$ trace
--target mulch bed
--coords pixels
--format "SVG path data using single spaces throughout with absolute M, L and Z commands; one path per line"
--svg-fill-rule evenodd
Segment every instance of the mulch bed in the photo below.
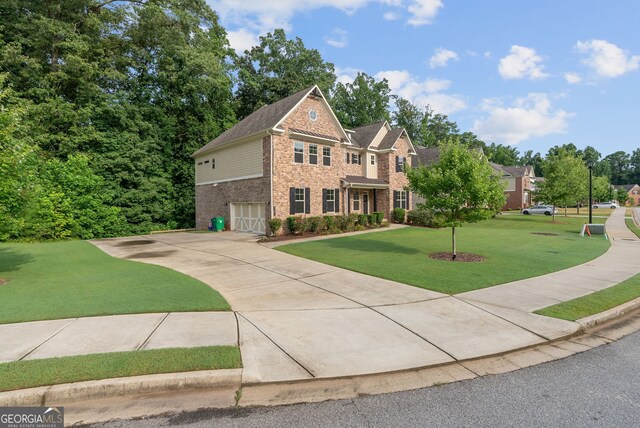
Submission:
M 312 233 L 310 234 L 292 235 L 288 234 L 269 237 L 264 237 L 258 242 L 269 242 L 286 241 L 307 238 L 322 236 L 339 235 L 339 233 L 331 234 L 316 234 Z
M 535 235 L 550 236 L 558 236 L 560 235 L 555 233 L 541 232 L 532 232 L 530 233 Z
M 452 254 L 449 252 L 441 252 L 437 253 L 432 253 L 428 256 L 433 259 L 446 261 L 453 262 L 480 262 L 484 261 L 485 257 L 477 254 L 469 253 L 462 253 L 458 252 L 455 260 L 452 259 Z

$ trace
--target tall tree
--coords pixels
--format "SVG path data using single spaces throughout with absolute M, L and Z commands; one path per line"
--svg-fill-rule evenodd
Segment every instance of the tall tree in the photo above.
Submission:
M 504 190 L 505 184 L 499 176 L 495 174 L 485 157 L 476 151 L 470 150 L 464 146 L 456 139 L 451 139 L 440 147 L 440 160 L 432 165 L 409 169 L 407 173 L 411 189 L 425 199 L 424 206 L 428 209 L 441 213 L 445 219 L 445 225 L 452 228 L 452 257 L 454 261 L 457 255 L 456 228 L 464 223 L 477 222 L 491 217 L 499 211 L 506 201 Z
M 486 146 L 485 153 L 490 161 L 501 165 L 510 166 L 517 165 L 519 160 L 519 154 L 518 150 L 514 147 L 500 144 L 491 143 L 491 145 Z
M 260 37 L 260 44 L 246 51 L 240 56 L 235 61 L 238 72 L 238 87 L 235 95 L 236 103 L 236 115 L 240 120 L 264 105 L 270 104 L 315 84 L 327 95 L 333 86 L 336 79 L 334 65 L 329 62 L 324 61 L 318 50 L 306 48 L 301 38 L 288 39 L 283 29 L 277 29 L 273 32 Z
M 528 165 L 533 166 L 536 177 L 543 177 L 543 168 L 542 170 L 543 163 L 543 159 L 539 152 L 537 152 L 534 154 L 532 150 L 528 150 L 518 159 L 518 164 L 524 166 Z
M 607 164 L 610 170 L 610 178 L 612 183 L 617 184 L 628 184 L 630 177 L 630 155 L 623 151 L 617 151 L 603 158 L 603 163 Z
M 359 72 L 353 82 L 344 84 L 340 82 L 336 84 L 332 98 L 333 108 L 340 122 L 347 127 L 352 128 L 366 125 L 384 120 L 390 121 L 389 104 L 391 97 L 387 80 L 376 81 L 374 78 L 364 73 Z

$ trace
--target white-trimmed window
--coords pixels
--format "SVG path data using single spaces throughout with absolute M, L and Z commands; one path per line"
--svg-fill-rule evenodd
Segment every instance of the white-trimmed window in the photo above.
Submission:
M 323 152 L 323 165 L 326 166 L 331 166 L 331 148 L 327 146 L 323 146 L 322 150 Z
M 326 212 L 334 212 L 336 211 L 335 202 L 335 189 L 326 189 Z
M 405 190 L 402 190 L 398 191 L 394 191 L 394 208 L 402 208 L 407 209 L 408 207 L 408 192 Z
M 353 194 L 353 210 L 355 211 L 359 211 L 360 207 L 360 195 L 359 191 L 355 190 Z
M 304 144 L 305 143 L 296 141 L 295 143 L 294 141 L 294 162 L 297 163 L 303 163 L 304 161 Z
M 295 209 L 295 213 L 305 213 L 305 188 L 296 188 L 295 191 L 295 200 L 294 205 Z
M 315 166 L 318 162 L 318 149 L 317 145 L 313 144 L 309 144 L 309 164 L 314 164 Z

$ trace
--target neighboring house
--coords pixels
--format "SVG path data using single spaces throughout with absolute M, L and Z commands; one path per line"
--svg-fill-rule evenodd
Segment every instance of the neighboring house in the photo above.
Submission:
M 625 205 L 630 206 L 640 206 L 640 186 L 636 184 L 629 184 L 627 185 L 614 185 L 615 188 L 621 190 L 625 190 L 629 198 Z
M 506 183 L 505 194 L 508 200 L 502 210 L 516 209 L 520 210 L 529 207 L 532 203 L 532 198 L 531 193 L 535 188 L 535 183 L 536 179 L 533 167 L 529 166 L 505 166 L 494 163 L 489 163 L 495 172 L 504 178 Z M 430 165 L 438 161 L 440 156 L 439 148 L 435 147 L 416 147 L 416 155 L 412 166 L 425 165 Z M 413 200 L 412 209 L 416 209 L 418 205 L 424 202 L 425 199 L 416 194 L 413 194 Z
M 205 229 L 213 216 L 224 216 L 231 230 L 265 233 L 268 220 L 277 217 L 283 219 L 291 215 L 305 215 L 310 216 L 381 211 L 387 218 L 394 207 L 409 208 L 410 196 L 405 189 L 409 183 L 403 172 L 403 166 L 416 152 L 404 129 L 392 129 L 386 121 L 350 130 L 343 129 L 319 88 L 315 86 L 292 95 L 273 104 L 262 107 L 194 153 L 196 177 L 196 229 Z
M 532 193 L 535 189 L 536 178 L 533 166 L 507 166 L 491 163 L 492 167 L 501 174 L 506 183 L 505 193 L 507 200 L 503 210 L 521 210 L 532 205 Z

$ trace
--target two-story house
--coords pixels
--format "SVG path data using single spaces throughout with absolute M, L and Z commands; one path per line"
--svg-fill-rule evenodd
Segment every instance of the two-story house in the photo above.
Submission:
M 313 86 L 256 111 L 194 153 L 196 182 L 196 228 L 205 229 L 213 216 L 224 216 L 231 230 L 265 233 L 267 221 L 274 217 L 284 218 L 291 215 L 306 215 L 310 216 L 381 211 L 387 216 L 394 207 L 410 208 L 410 196 L 406 189 L 408 182 L 403 172 L 404 165 L 416 152 L 404 129 L 392 129 L 386 121 L 350 130 L 343 128 L 319 88 Z
M 507 198 L 506 203 L 502 210 L 521 210 L 532 205 L 532 193 L 535 189 L 536 178 L 533 166 L 505 166 L 493 163 L 492 166 L 497 172 L 501 173 L 503 178 L 506 182 L 505 194 Z
M 628 184 L 626 185 L 614 185 L 614 188 L 625 191 L 628 195 L 628 199 L 626 203 L 627 206 L 640 206 L 640 186 L 636 184 Z

